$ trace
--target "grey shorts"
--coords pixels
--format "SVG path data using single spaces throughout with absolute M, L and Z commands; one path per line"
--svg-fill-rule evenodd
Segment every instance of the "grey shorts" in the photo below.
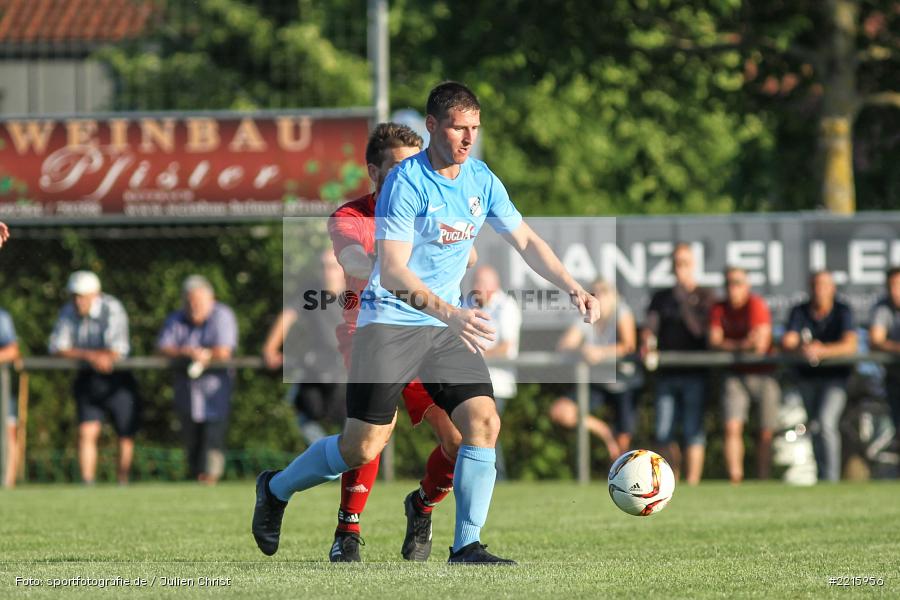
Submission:
M 723 384 L 722 406 L 724 420 L 738 420 L 745 423 L 748 417 L 751 400 L 759 404 L 761 428 L 771 430 L 778 429 L 778 412 L 781 399 L 781 392 L 779 384 L 773 376 L 766 374 L 748 374 L 730 374 L 725 377 Z

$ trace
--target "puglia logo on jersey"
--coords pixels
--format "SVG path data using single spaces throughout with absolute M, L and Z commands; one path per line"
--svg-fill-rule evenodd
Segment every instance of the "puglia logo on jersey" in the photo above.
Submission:
M 451 244 L 474 238 L 475 224 L 460 221 L 451 226 L 440 222 L 440 232 L 438 242 L 442 244 Z

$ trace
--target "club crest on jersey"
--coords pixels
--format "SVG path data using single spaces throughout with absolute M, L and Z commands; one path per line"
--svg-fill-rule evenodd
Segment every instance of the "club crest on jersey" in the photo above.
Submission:
M 475 225 L 471 223 L 467 223 L 462 221 L 458 221 L 451 226 L 440 222 L 440 232 L 438 242 L 442 244 L 451 244 L 474 238 Z
M 468 205 L 470 214 L 474 217 L 479 217 L 482 213 L 482 207 L 480 198 L 477 196 L 473 196 L 468 199 Z

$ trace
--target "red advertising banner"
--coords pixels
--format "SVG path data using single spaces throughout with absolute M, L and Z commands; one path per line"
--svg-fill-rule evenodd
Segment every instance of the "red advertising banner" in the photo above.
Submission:
M 364 157 L 369 127 L 369 114 L 285 113 L 163 113 L 55 118 L 0 119 L 0 218 L 125 216 L 130 217 L 209 217 L 313 215 L 329 213 L 337 202 L 367 193 L 369 186 Z

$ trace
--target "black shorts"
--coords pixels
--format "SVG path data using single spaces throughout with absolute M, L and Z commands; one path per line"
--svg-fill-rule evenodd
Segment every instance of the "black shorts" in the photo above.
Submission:
M 346 418 L 346 385 L 342 383 L 300 383 L 295 385 L 293 392 L 293 404 L 297 411 L 312 421 L 326 421 L 341 426 Z
M 122 437 L 133 437 L 138 429 L 139 413 L 139 401 L 136 381 L 130 372 L 116 371 L 110 374 L 103 374 L 88 370 L 82 370 L 77 375 L 74 386 L 74 394 L 76 399 L 79 423 L 102 421 L 108 416 L 117 434 Z
M 224 452 L 228 425 L 228 420 L 214 421 L 208 421 L 201 423 L 194 422 L 190 415 L 181 415 L 181 434 L 186 454 L 189 471 L 191 478 L 196 478 L 199 474 L 209 473 L 207 460 L 210 451 Z
M 473 353 L 447 327 L 386 325 L 375 323 L 358 329 L 354 337 L 347 397 L 347 416 L 373 424 L 389 424 L 393 419 L 401 393 L 407 384 L 418 376 L 436 404 L 452 416 L 453 410 L 468 399 L 478 396 L 494 397 L 488 370 L 482 355 Z

